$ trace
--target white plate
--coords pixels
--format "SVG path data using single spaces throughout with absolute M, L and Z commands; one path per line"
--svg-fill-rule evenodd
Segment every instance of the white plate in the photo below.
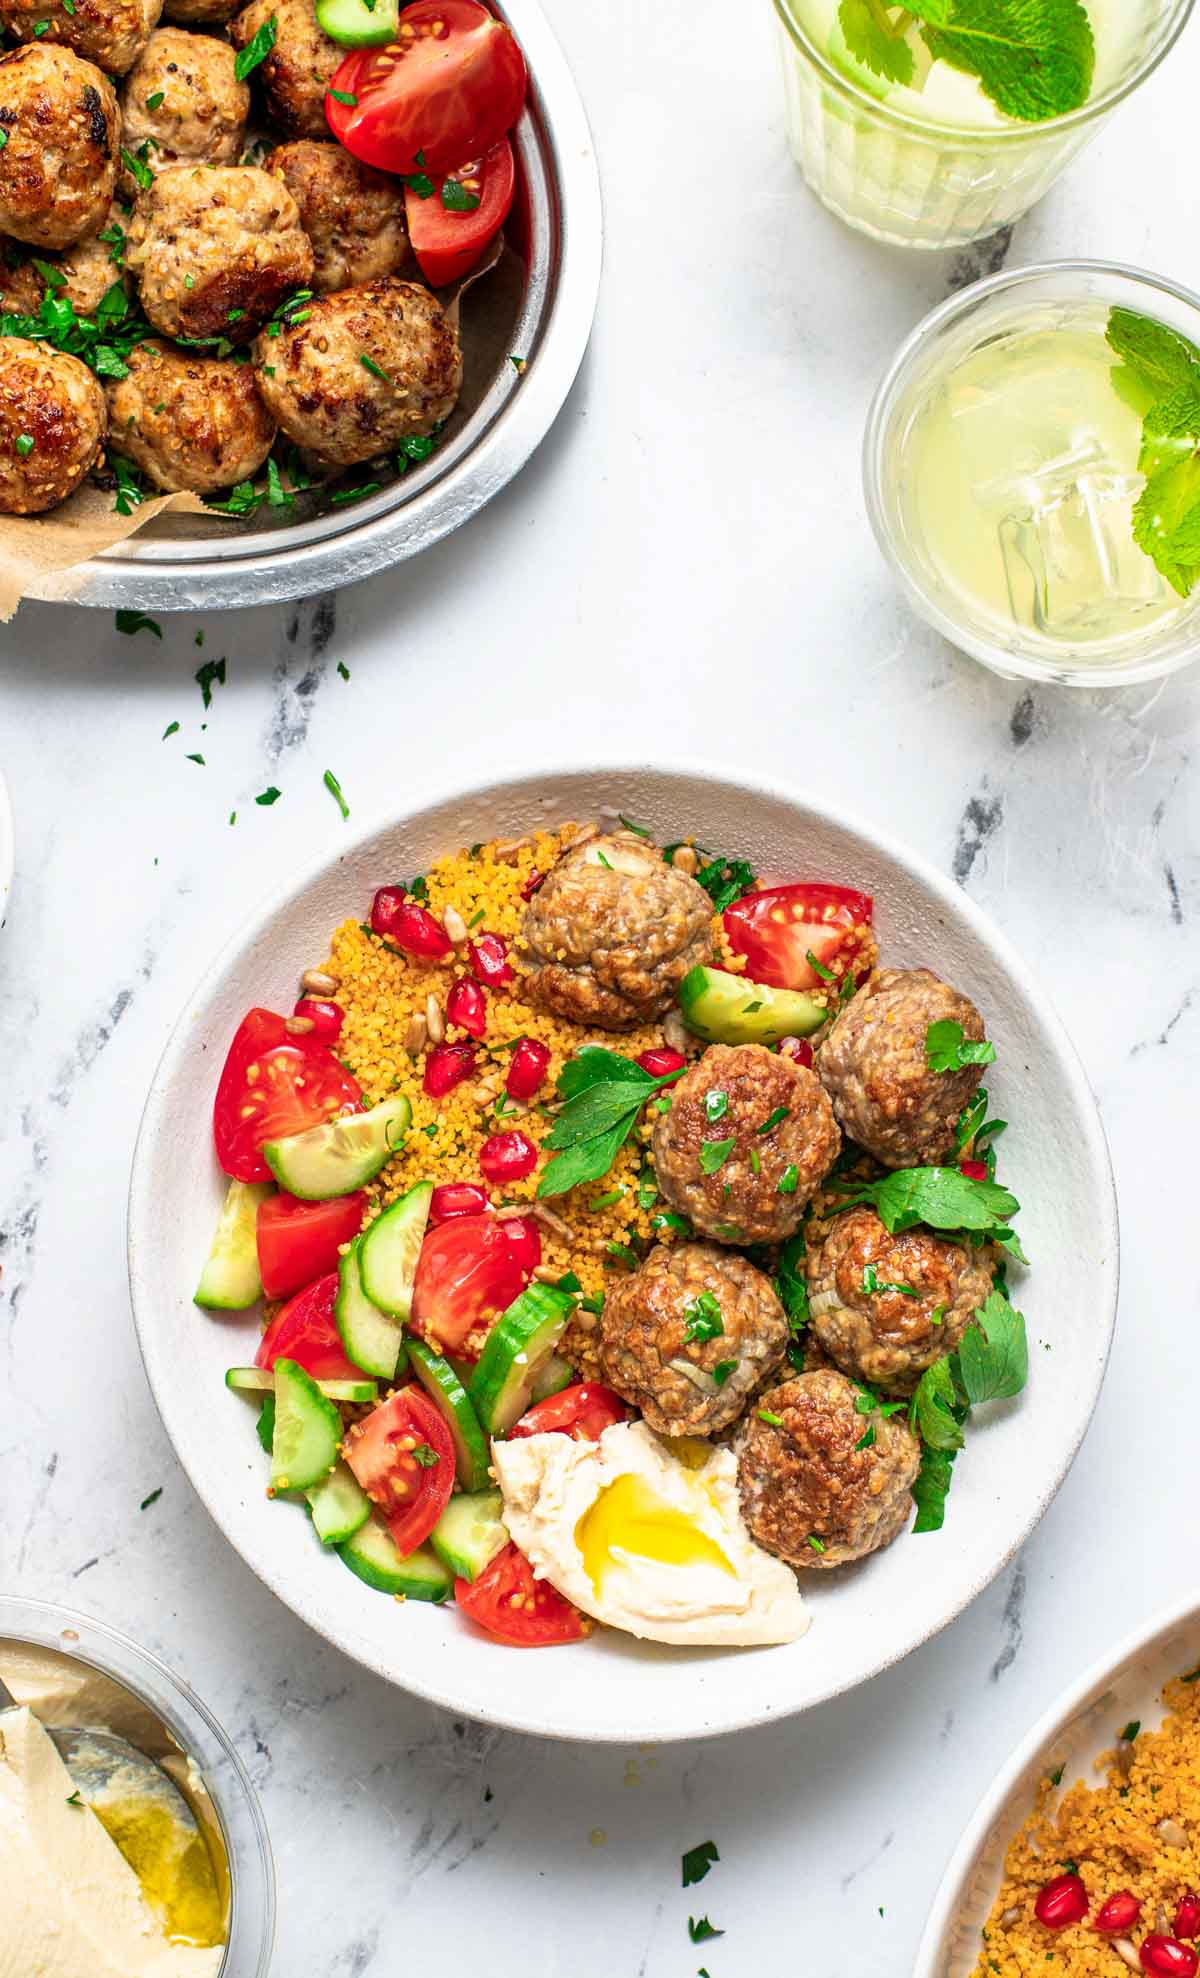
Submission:
M 778 790 L 693 769 L 637 768 L 532 774 L 473 791 L 451 790 L 281 890 L 217 961 L 183 1014 L 155 1075 L 134 1157 L 129 1224 L 131 1290 L 140 1344 L 158 1406 L 181 1461 L 217 1523 L 267 1585 L 322 1635 L 383 1676 L 461 1713 L 541 1734 L 611 1741 L 675 1739 L 723 1732 L 800 1711 L 866 1680 L 936 1633 L 986 1587 L 1029 1534 L 1063 1480 L 1093 1412 L 1107 1361 L 1115 1309 L 1118 1241 L 1111 1169 L 1095 1104 L 1073 1050 L 1044 997 L 1007 944 L 963 894 L 912 856 Z M 989 1408 L 958 1467 L 944 1534 L 904 1539 L 858 1568 L 804 1579 L 814 1625 L 797 1645 L 755 1651 L 665 1650 L 606 1631 L 568 1652 L 523 1654 L 478 1639 L 451 1608 L 396 1607 L 320 1553 L 306 1520 L 270 1503 L 250 1412 L 222 1387 L 224 1368 L 251 1358 L 258 1332 L 254 1318 L 211 1318 L 190 1302 L 223 1191 L 209 1140 L 213 1091 L 231 1036 L 249 1006 L 286 1004 L 340 919 L 363 911 L 375 888 L 464 843 L 521 834 L 538 823 L 593 816 L 605 803 L 649 825 L 661 841 L 690 835 L 767 870 L 840 880 L 875 894 L 881 950 L 889 963 L 928 964 L 978 1001 L 1000 1056 L 987 1081 L 999 1113 L 1013 1123 L 1003 1143 L 1005 1177 L 1024 1204 L 1019 1230 L 1036 1268 L 1020 1291 L 1033 1341 L 1053 1339 L 1053 1354 L 1032 1353 L 1033 1377 L 1022 1400 Z
M 975 1813 L 945 1873 L 917 1955 L 913 1978 L 969 1978 L 978 1961 L 981 1931 L 1000 1885 L 1005 1848 L 1031 1811 L 1040 1780 L 1062 1766 L 1064 1791 L 1080 1777 L 1090 1784 L 1101 1783 L 1092 1766 L 1101 1753 L 1112 1747 L 1124 1725 L 1136 1719 L 1148 1730 L 1156 1729 L 1166 1714 L 1160 1697 L 1164 1682 L 1200 1664 L 1200 1608 L 1193 1597 L 1144 1624 L 1079 1678 L 1037 1723 L 997 1777 Z
M 5 924 L 15 868 L 15 838 L 12 811 L 8 791 L 2 772 L 0 772 L 0 929 Z

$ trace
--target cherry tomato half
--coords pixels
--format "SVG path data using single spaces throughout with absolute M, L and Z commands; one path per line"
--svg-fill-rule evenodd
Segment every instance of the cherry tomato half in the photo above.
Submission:
M 723 912 L 724 929 L 733 951 L 746 957 L 748 977 L 769 986 L 800 990 L 818 987 L 824 979 L 819 969 L 839 975 L 836 958 L 855 929 L 872 921 L 872 897 L 840 885 L 800 883 L 749 893 Z M 814 968 L 810 954 L 820 966 Z
M 606 1429 L 626 1419 L 628 1411 L 621 1397 L 609 1386 L 593 1382 L 578 1382 L 534 1405 L 511 1429 L 509 1438 L 521 1438 L 543 1433 L 562 1433 L 577 1441 L 598 1441 Z
M 449 1499 L 455 1476 L 455 1450 L 444 1418 L 422 1389 L 413 1385 L 396 1392 L 350 1429 L 343 1445 L 345 1457 L 358 1482 L 384 1516 L 396 1548 L 406 1557 L 430 1535 Z
M 422 199 L 410 180 L 405 189 L 406 218 L 411 246 L 426 281 L 435 289 L 455 282 L 468 273 L 503 224 L 511 208 L 515 189 L 515 166 L 511 143 L 505 136 L 481 159 L 461 167 L 445 179 L 444 186 L 458 185 L 462 190 L 448 195 L 441 186 Z M 446 204 L 447 199 L 470 199 L 476 202 L 470 210 L 458 210 Z
M 511 30 L 476 0 L 418 0 L 401 11 L 395 42 L 356 50 L 340 64 L 328 87 L 324 114 L 335 137 L 358 159 L 399 175 L 423 173 L 438 182 L 466 161 L 483 157 L 517 121 L 525 98 L 527 66 Z
M 213 1114 L 216 1155 L 224 1172 L 243 1181 L 269 1180 L 271 1173 L 259 1150 L 264 1142 L 297 1133 L 328 1120 L 346 1104 L 360 1105 L 362 1092 L 356 1080 L 345 1071 L 329 1047 L 312 1033 L 289 1034 L 282 1016 L 257 1007 L 247 1014 L 233 1039 L 218 1085 Z
M 562 1644 L 579 1640 L 586 1632 L 581 1614 L 545 1580 L 536 1578 L 527 1557 L 511 1542 L 500 1551 L 473 1583 L 459 1577 L 454 1585 L 457 1604 L 470 1619 L 496 1639 L 513 1646 L 537 1646 Z
M 363 1372 L 346 1357 L 334 1318 L 334 1302 L 338 1288 L 337 1273 L 328 1273 L 291 1299 L 278 1313 L 261 1340 L 255 1359 L 255 1366 L 270 1371 L 279 1357 L 291 1359 L 317 1380 L 361 1380 Z
M 420 1252 L 413 1293 L 411 1322 L 413 1329 L 450 1352 L 477 1358 L 482 1340 L 467 1346 L 468 1336 L 483 1329 L 521 1295 L 541 1257 L 536 1224 L 529 1218 L 500 1219 L 490 1214 L 457 1216 L 427 1233 Z
M 265 1296 L 271 1299 L 286 1298 L 338 1267 L 339 1249 L 359 1233 L 367 1197 L 361 1192 L 323 1201 L 303 1201 L 282 1191 L 259 1205 L 256 1228 L 258 1262 Z

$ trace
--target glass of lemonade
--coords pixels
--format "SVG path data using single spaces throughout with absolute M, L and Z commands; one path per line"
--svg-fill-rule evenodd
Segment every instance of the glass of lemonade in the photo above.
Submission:
M 893 0 L 849 0 L 864 15 L 883 22 L 904 51 L 902 67 L 912 72 L 908 83 L 888 82 L 852 53 L 843 26 L 842 0 L 774 0 L 782 51 L 790 147 L 812 190 L 840 218 L 881 241 L 936 250 L 979 238 L 1021 217 L 1045 192 L 1118 104 L 1151 73 L 1182 31 L 1194 0 L 1083 0 L 1092 31 L 1095 64 L 1087 99 L 1079 108 L 1035 122 L 1020 121 L 999 109 L 973 75 L 931 56 L 916 22 Z
M 1003 674 L 1087 687 L 1122 684 L 1165 674 L 1200 656 L 1200 296 L 1147 273 L 1105 262 L 1058 262 L 1005 273 L 960 292 L 930 314 L 902 347 L 875 395 L 868 417 L 864 453 L 865 500 L 876 537 L 915 609 L 951 642 Z

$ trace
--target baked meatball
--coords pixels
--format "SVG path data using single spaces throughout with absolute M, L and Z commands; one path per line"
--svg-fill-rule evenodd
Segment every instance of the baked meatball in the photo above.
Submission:
M 658 1188 L 670 1206 L 710 1237 L 736 1244 L 781 1241 L 793 1233 L 802 1219 L 807 1203 L 838 1157 L 841 1139 L 827 1095 L 813 1071 L 758 1044 L 710 1046 L 669 1091 L 671 1109 L 657 1118 L 652 1138 Z
M 558 860 L 526 908 L 520 942 L 532 970 L 532 993 L 549 1009 L 570 1020 L 612 1031 L 651 1021 L 667 1010 L 686 971 L 712 957 L 712 901 L 692 877 L 664 861 L 659 848 L 629 832 L 593 837 L 571 848 Z
M 238 10 L 239 0 L 165 0 L 162 18 L 173 24 L 188 26 L 226 25 Z
M 742 1512 L 754 1540 L 798 1569 L 829 1569 L 860 1558 L 890 1543 L 904 1528 L 912 1507 L 911 1490 L 920 1468 L 920 1447 L 903 1414 L 885 1418 L 878 1410 L 869 1419 L 874 1435 L 868 1447 L 861 1446 L 869 1421 L 857 1408 L 858 1391 L 841 1372 L 816 1371 L 795 1377 L 761 1395 L 737 1432 L 735 1445 Z
M 168 336 L 183 338 L 226 337 L 234 343 L 247 341 L 288 295 L 309 283 L 313 257 L 292 197 L 280 181 L 258 168 L 177 166 L 160 173 L 139 200 L 129 231 L 125 264 L 139 278 L 143 310 L 156 329 Z
M 79 360 L 40 343 L 17 337 L 0 337 L 0 512 L 17 515 L 40 514 L 62 502 L 76 489 L 96 461 L 104 441 L 107 423 L 104 394 L 94 374 Z
M 253 0 L 231 19 L 229 30 L 235 49 L 244 49 L 273 16 L 277 27 L 274 46 L 254 72 L 256 82 L 261 86 L 268 121 L 289 136 L 327 138 L 329 133 L 324 107 L 326 89 L 340 63 L 347 57 L 347 49 L 327 38 L 318 26 L 312 0 Z
M 605 1380 L 641 1412 L 654 1430 L 671 1436 L 716 1434 L 740 1416 L 748 1400 L 782 1363 L 788 1339 L 788 1320 L 768 1278 L 741 1256 L 700 1242 L 655 1247 L 637 1273 L 615 1280 L 606 1293 L 602 1315 L 600 1355 Z
M 128 376 L 107 386 L 111 428 L 120 448 L 161 490 L 209 493 L 253 477 L 262 466 L 273 444 L 276 428 L 259 395 L 250 366 L 183 351 L 154 339 L 137 346 L 128 357 Z
M 943 1354 L 953 1350 L 991 1289 L 992 1255 L 990 1245 L 976 1250 L 917 1226 L 891 1236 L 872 1207 L 861 1205 L 839 1214 L 805 1260 L 812 1331 L 823 1350 L 851 1377 L 894 1394 L 911 1394 L 924 1370 Z
M 312 245 L 314 257 L 312 285 L 319 293 L 329 293 L 400 272 L 410 258 L 403 188 L 398 180 L 361 164 L 338 144 L 303 139 L 280 146 L 264 160 L 264 168 L 282 179 L 298 205 L 301 224 Z
M 972 1002 L 926 969 L 886 970 L 874 973 L 836 1021 L 816 1056 L 816 1068 L 844 1133 L 889 1168 L 944 1163 L 955 1151 L 955 1127 L 960 1113 L 980 1083 L 982 1068 L 974 1064 L 945 1073 L 930 1069 L 925 1041 L 930 1024 L 948 1019 L 960 1025 L 967 1040 L 980 1043 L 986 1038 L 983 1020 Z
M 63 248 L 103 227 L 115 189 L 120 139 L 119 111 L 112 85 L 99 69 L 70 50 L 37 42 L 14 50 L 0 58 L 0 126 L 7 138 L 0 152 L 0 231 L 39 248 Z
M 406 436 L 430 434 L 452 411 L 461 385 L 461 353 L 458 335 L 435 297 L 427 289 L 389 277 L 314 300 L 303 321 L 285 325 L 279 336 L 260 335 L 255 348 L 261 394 L 283 431 L 317 461 L 329 467 L 347 467 L 388 450 Z
M 47 290 L 70 302 L 79 315 L 94 315 L 105 294 L 116 283 L 127 289 L 128 282 L 122 266 L 113 260 L 113 246 L 118 237 L 111 233 L 111 214 L 107 241 L 93 234 L 60 253 L 48 252 L 38 255 L 21 244 L 0 239 L 0 301 L 5 310 L 36 316 Z M 34 264 L 35 258 L 54 270 L 58 279 L 51 284 Z
M 141 158 L 155 174 L 168 166 L 188 162 L 231 165 L 239 160 L 250 104 L 249 85 L 236 79 L 234 50 L 227 43 L 211 35 L 190 33 L 176 26 L 156 29 L 122 86 L 123 146 Z M 130 177 L 126 190 L 137 192 Z
M 109 74 L 122 75 L 134 64 L 159 18 L 163 0 L 75 0 L 70 12 L 56 0 L 0 0 L 0 26 L 18 41 L 65 45 Z

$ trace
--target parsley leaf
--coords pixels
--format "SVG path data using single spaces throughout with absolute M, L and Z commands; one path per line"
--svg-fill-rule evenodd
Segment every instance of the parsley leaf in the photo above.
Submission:
M 688 1916 L 688 1932 L 690 1940 L 694 1944 L 723 1936 L 726 1932 L 713 1926 L 707 1916 L 698 1919 Z
M 719 1852 L 714 1842 L 708 1840 L 682 1854 L 682 1886 L 686 1888 L 703 1880 L 714 1863 L 720 1860 Z
M 643 1104 L 662 1088 L 678 1080 L 684 1068 L 655 1079 L 634 1062 L 600 1046 L 584 1047 L 562 1068 L 556 1085 L 560 1097 L 565 1101 L 544 1144 L 554 1155 L 542 1172 L 537 1191 L 539 1198 L 561 1194 L 581 1183 L 600 1179 L 608 1170 L 635 1127 Z
M 943 1019 L 927 1026 L 925 1041 L 926 1059 L 930 1070 L 941 1073 L 994 1062 L 996 1054 L 994 1045 L 988 1041 L 976 1042 L 966 1040 L 962 1025 L 950 1019 Z
M 257 31 L 250 42 L 238 53 L 235 62 L 235 76 L 238 81 L 243 81 L 262 63 L 275 47 L 277 35 L 277 18 L 273 13 Z
M 149 631 L 161 641 L 162 635 L 161 627 L 157 621 L 143 613 L 132 609 L 118 609 L 115 614 L 116 630 L 120 633 L 131 636 L 143 630 Z
M 463 213 L 476 210 L 480 204 L 480 195 L 472 191 L 459 180 L 448 176 L 443 182 L 441 190 L 441 201 L 444 208 L 449 211 Z
M 345 799 L 339 781 L 332 771 L 326 768 L 322 779 L 325 787 L 334 798 L 339 808 L 343 821 L 348 820 L 351 811 Z
M 1002 1292 L 993 1289 L 964 1334 L 958 1349 L 959 1372 L 968 1403 L 973 1406 L 995 1399 L 1010 1398 L 1021 1392 L 1026 1382 L 1028 1370 L 1028 1351 L 1025 1324 L 1022 1314 L 1014 1309 Z
M 912 1493 L 918 1510 L 913 1533 L 941 1530 L 954 1460 L 963 1442 L 963 1430 L 972 1408 L 985 1402 L 1015 1396 L 1025 1385 L 1028 1361 L 1025 1321 L 995 1285 L 954 1353 L 946 1355 L 925 1370 L 912 1399 L 909 1422 L 922 1441 L 922 1465 Z
M 739 1364 L 738 1359 L 731 1359 L 726 1361 L 719 1362 L 712 1370 L 712 1377 L 715 1383 L 719 1387 L 723 1386 L 730 1376 L 736 1369 Z
M 711 896 L 714 913 L 720 913 L 756 886 L 755 876 L 752 869 L 745 861 L 731 860 L 716 857 L 698 870 L 695 876 L 697 883 Z
M 159 1500 L 163 1493 L 163 1487 L 158 1487 L 150 1492 L 141 1502 L 139 1508 L 143 1511 L 149 1508 Z
M 856 1187 L 841 1206 L 870 1202 L 891 1235 L 920 1223 L 942 1231 L 961 1231 L 996 1242 L 1020 1262 L 1027 1262 L 1009 1219 L 1019 1210 L 1019 1202 L 1010 1192 L 992 1180 L 978 1180 L 962 1174 L 958 1168 L 920 1167 L 893 1171 L 882 1179 Z
M 730 1137 L 725 1140 L 701 1143 L 699 1150 L 699 1162 L 702 1173 L 707 1176 L 711 1176 L 721 1168 L 736 1144 L 736 1137 Z
M 219 660 L 204 662 L 194 675 L 194 679 L 201 689 L 203 706 L 206 710 L 211 707 L 213 684 L 225 685 L 226 679 L 227 660 L 223 657 Z
M 274 805 L 281 796 L 281 792 L 277 787 L 272 785 L 256 796 L 254 800 L 257 806 L 269 807 Z
M 431 1468 L 437 1465 L 440 1460 L 438 1453 L 427 1443 L 423 1442 L 416 1445 L 411 1452 L 413 1458 L 422 1468 Z
M 684 1338 L 686 1342 L 704 1343 L 724 1334 L 723 1318 L 719 1302 L 711 1291 L 704 1291 L 683 1307 L 683 1315 L 685 1319 Z

